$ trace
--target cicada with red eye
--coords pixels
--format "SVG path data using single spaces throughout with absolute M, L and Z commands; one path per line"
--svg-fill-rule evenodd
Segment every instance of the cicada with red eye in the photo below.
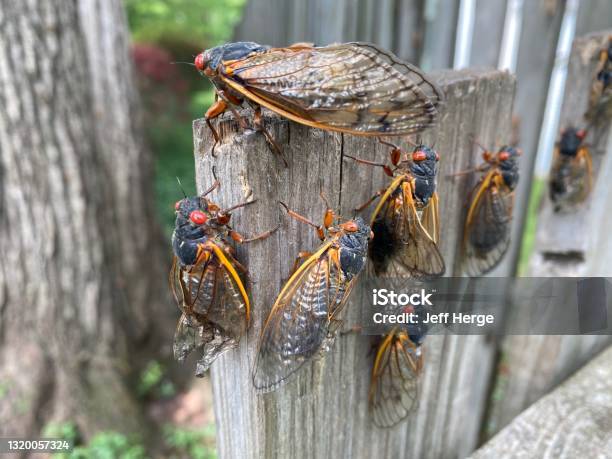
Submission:
M 247 239 L 232 229 L 229 223 L 232 211 L 256 201 L 249 201 L 223 210 L 205 196 L 218 186 L 218 180 L 203 196 L 187 197 L 176 203 L 176 223 L 172 238 L 174 256 L 170 277 L 170 286 L 182 314 L 174 338 L 174 357 L 181 362 L 196 348 L 203 348 L 203 357 L 198 361 L 196 375 L 202 376 L 219 354 L 237 345 L 249 326 L 251 306 L 243 278 L 247 270 L 236 260 L 231 241 L 243 243 L 265 238 L 272 234 L 275 230 Z
M 585 117 L 591 125 L 599 125 L 604 124 L 612 119 L 612 35 L 607 39 L 607 44 L 599 52 L 598 61 L 594 76 L 590 94 L 588 108 Z
M 369 226 L 360 218 L 339 222 L 329 207 L 326 212 L 323 225 L 319 226 L 291 210 L 283 204 L 289 215 L 316 228 L 322 244 L 313 254 L 301 252 L 296 261 L 293 273 L 280 292 L 263 327 L 259 342 L 258 351 L 253 372 L 253 384 L 258 392 L 269 392 L 279 387 L 314 357 L 328 351 L 342 322 L 341 314 L 359 275 L 365 266 L 368 242 L 373 236 Z
M 385 428 L 394 426 L 403 420 L 418 407 L 421 378 L 424 363 L 422 346 L 427 330 L 414 328 L 406 330 L 397 327 L 379 340 L 372 370 L 369 394 L 369 406 L 374 424 Z
M 391 165 L 373 162 L 346 156 L 360 163 L 381 167 L 392 180 L 389 186 L 379 191 L 363 205 L 355 210 L 362 210 L 379 198 L 370 223 L 375 236 L 369 247 L 369 255 L 375 275 L 380 276 L 400 278 L 410 277 L 419 278 L 431 278 L 441 276 L 445 273 L 445 263 L 438 246 L 440 235 L 439 210 L 439 199 L 436 190 L 436 177 L 438 169 L 439 155 L 433 148 L 420 143 L 415 145 L 412 153 L 405 152 L 395 145 L 385 142 L 381 142 L 392 147 L 391 154 Z
M 584 142 L 587 132 L 583 129 L 579 130 L 569 126 L 561 132 L 561 138 L 555 149 L 549 181 L 549 195 L 554 205 L 554 211 L 559 212 L 567 211 L 584 202 L 591 192 L 592 186 L 592 161 L 588 146 Z
M 217 101 L 206 113 L 205 117 L 217 144 L 221 140 L 209 121 L 230 108 L 244 128 L 248 125 L 235 109 L 246 100 L 255 109 L 254 126 L 263 132 L 275 151 L 280 153 L 280 148 L 261 124 L 261 106 L 266 108 L 288 119 L 311 127 L 363 136 L 396 136 L 412 134 L 430 127 L 435 123 L 444 96 L 442 91 L 418 68 L 401 60 L 389 52 L 367 43 L 349 43 L 318 47 L 302 43 L 284 48 L 273 48 L 250 42 L 240 42 L 227 44 L 206 50 L 195 57 L 195 67 L 212 81 L 216 89 Z
M 473 189 L 470 195 L 468 212 L 465 219 L 462 250 L 462 271 L 469 276 L 479 276 L 488 272 L 497 266 L 508 249 L 510 241 L 510 229 L 513 211 L 514 191 L 519 179 L 518 158 L 521 154 L 520 150 L 510 146 L 503 146 L 496 154 L 483 148 L 483 158 L 485 162 L 474 170 L 461 172 L 454 175 L 460 175 L 471 172 L 480 172 L 485 173 Z

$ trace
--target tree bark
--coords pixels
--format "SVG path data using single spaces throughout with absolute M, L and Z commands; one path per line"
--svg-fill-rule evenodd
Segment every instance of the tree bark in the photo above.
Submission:
M 45 1 L 16 2 L 0 2 L 0 232 L 0 388 L 0 436 L 35 434 L 49 421 L 74 420 L 85 436 L 103 428 L 129 432 L 142 430 L 143 416 L 131 389 L 131 379 L 138 367 L 133 349 L 154 348 L 164 310 L 172 312 L 165 300 L 169 297 L 161 280 L 165 266 L 151 201 L 151 159 L 142 140 L 137 94 L 133 85 L 128 49 L 128 34 L 121 0 Z

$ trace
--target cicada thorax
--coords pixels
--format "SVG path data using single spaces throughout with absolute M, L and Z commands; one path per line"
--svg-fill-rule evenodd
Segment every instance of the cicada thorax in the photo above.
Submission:
M 471 192 L 468 212 L 464 229 L 463 260 L 463 271 L 470 276 L 476 276 L 484 274 L 494 268 L 501 260 L 509 245 L 514 195 L 514 190 L 519 180 L 519 170 L 517 160 L 520 154 L 514 147 L 504 146 L 495 154 L 486 151 L 483 156 L 489 164 L 488 171 L 479 181 Z
M 268 392 L 280 386 L 314 356 L 329 350 L 341 323 L 341 314 L 356 280 L 358 276 L 365 266 L 368 243 L 371 236 L 370 228 L 360 217 L 329 229 L 326 237 L 319 249 L 307 258 L 292 275 L 281 290 L 263 327 L 253 374 L 253 384 L 259 392 Z
M 176 330 L 174 346 L 175 356 L 178 360 L 183 360 L 195 347 L 203 347 L 204 355 L 198 364 L 198 374 L 202 374 L 221 352 L 235 346 L 248 327 L 250 307 L 243 281 L 237 271 L 239 264 L 233 254 L 233 249 L 229 241 L 227 222 L 217 206 L 209 200 L 199 197 L 184 198 L 176 204 L 177 217 L 172 239 L 172 245 L 175 258 L 170 279 L 173 292 L 183 313 Z
M 583 142 L 587 132 L 570 127 L 562 131 L 561 139 L 555 150 L 549 180 L 549 196 L 554 205 L 554 210 L 558 212 L 571 210 L 586 200 L 592 188 L 592 164 L 589 149 Z

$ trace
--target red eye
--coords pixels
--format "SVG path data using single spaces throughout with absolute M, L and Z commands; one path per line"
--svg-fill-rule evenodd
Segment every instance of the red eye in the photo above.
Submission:
M 420 150 L 413 152 L 412 157 L 413 161 L 422 161 L 426 159 L 427 157 L 426 153 L 424 151 Z
M 342 226 L 345 231 L 350 232 L 356 232 L 358 229 L 358 224 L 353 221 L 347 221 L 349 222 L 345 222 Z
M 190 213 L 189 217 L 192 222 L 197 225 L 201 225 L 207 222 L 207 217 L 203 212 L 199 210 L 195 210 Z
M 175 204 L 175 206 L 174 206 L 176 211 L 178 211 L 180 206 L 181 201 L 177 201 Z
M 576 136 L 581 140 L 582 140 L 586 137 L 587 133 L 587 131 L 583 129 L 577 131 Z
M 439 161 L 440 160 L 440 156 L 439 155 L 436 151 L 435 153 L 436 161 Z
M 201 53 L 197 55 L 194 61 L 195 67 L 200 71 L 204 71 L 205 67 L 205 62 L 204 53 Z
M 505 161 L 509 159 L 511 154 L 505 151 L 498 154 L 500 155 L 498 156 L 500 161 Z

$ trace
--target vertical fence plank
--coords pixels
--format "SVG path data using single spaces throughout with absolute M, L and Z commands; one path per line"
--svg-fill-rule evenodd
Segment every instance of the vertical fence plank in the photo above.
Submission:
M 426 0 L 424 10 L 424 19 L 425 23 L 424 27 L 423 50 L 421 55 L 420 66 L 427 71 L 434 69 L 450 68 L 452 63 L 459 5 L 459 0 Z
M 476 447 L 486 400 L 494 350 L 483 336 L 430 336 L 425 343 L 426 360 L 423 390 L 419 410 L 395 429 L 377 429 L 372 424 L 366 407 L 372 358 L 369 338 L 354 333 L 338 337 L 333 349 L 326 358 L 304 368 L 293 381 L 274 393 L 258 397 L 252 389 L 250 375 L 261 325 L 289 271 L 296 252 L 316 247 L 316 239 L 312 229 L 286 218 L 275 203 L 281 198 L 298 211 L 313 219 L 321 218 L 323 205 L 318 197 L 319 182 L 344 214 L 352 216 L 352 209 L 387 181 L 378 168 L 369 168 L 341 158 L 344 153 L 379 160 L 387 157 L 389 151 L 374 140 L 327 133 L 287 122 L 267 113 L 264 121 L 289 157 L 290 167 L 283 168 L 259 135 L 242 135 L 230 115 L 217 122 L 223 138 L 215 159 L 208 153 L 213 140 L 201 119 L 194 123 L 196 166 L 198 189 L 203 191 L 213 180 L 211 170 L 214 164 L 222 183 L 219 193 L 212 197 L 223 206 L 242 201 L 251 190 L 259 202 L 236 213 L 233 222 L 237 230 L 250 235 L 283 222 L 280 231 L 269 239 L 238 248 L 238 258 L 249 267 L 253 308 L 253 327 L 238 349 L 224 354 L 213 365 L 212 376 L 218 433 L 218 447 L 221 457 L 439 457 L 463 457 Z M 450 172 L 469 167 L 479 158 L 466 133 L 474 133 L 486 141 L 493 141 L 498 132 L 509 132 L 515 79 L 502 71 L 467 71 L 438 73 L 437 78 L 447 94 L 447 108 L 436 131 L 427 135 L 424 140 L 435 141 L 442 157 L 439 187 L 442 198 L 443 252 L 452 270 L 464 213 L 465 194 L 472 184 L 471 180 L 451 180 L 443 177 Z M 360 317 L 363 289 L 354 293 L 346 321 L 350 326 Z
M 612 175 L 612 152 L 603 153 L 608 149 L 604 133 L 593 146 L 594 170 L 599 172 L 592 200 L 579 211 L 571 214 L 554 214 L 549 200 L 545 198 L 539 214 L 536 240 L 528 274 L 533 277 L 564 276 L 612 276 L 609 262 L 612 253 L 600 239 L 608 237 L 609 227 L 605 226 L 605 216 L 612 212 L 609 180 L 600 179 Z M 490 434 L 495 433 L 521 411 L 561 382 L 611 340 L 609 336 L 509 336 L 503 344 L 503 373 L 498 376 L 496 395 L 487 428 Z M 582 117 L 585 110 L 595 63 L 593 59 L 612 30 L 605 33 L 597 33 L 575 40 L 568 68 L 568 75 L 560 122 L 561 127 L 568 125 L 585 126 Z
M 420 56 L 424 30 L 423 25 L 423 0 L 398 0 L 396 4 L 396 19 L 394 27 L 394 36 L 393 48 L 399 56 L 411 62 L 418 62 Z
M 476 0 L 476 11 L 472 44 L 470 56 L 470 66 L 477 67 L 482 66 L 493 67 L 497 66 L 501 44 L 506 10 L 506 0 L 501 0 L 492 2 L 488 0 Z
M 522 238 L 522 232 L 525 219 L 538 143 L 545 107 L 550 78 L 554 63 L 558 38 L 564 11 L 564 4 L 559 1 L 554 9 L 547 9 L 547 3 L 543 1 L 526 1 L 523 6 L 523 16 L 516 72 L 518 84 L 515 111 L 518 116 L 519 128 L 519 146 L 525 151 L 520 161 L 520 179 L 515 195 L 515 210 L 512 223 L 510 248 L 500 266 L 490 274 L 499 276 L 502 271 L 514 273 L 518 260 Z

